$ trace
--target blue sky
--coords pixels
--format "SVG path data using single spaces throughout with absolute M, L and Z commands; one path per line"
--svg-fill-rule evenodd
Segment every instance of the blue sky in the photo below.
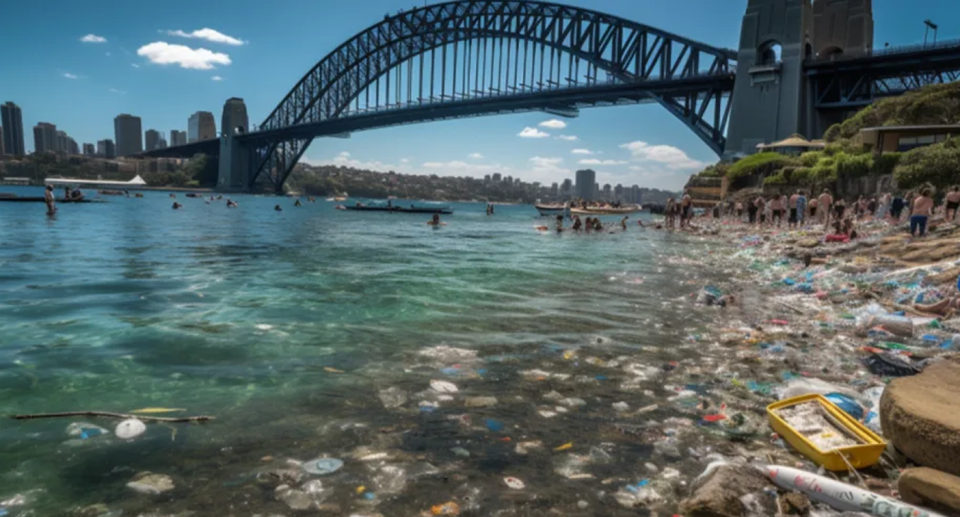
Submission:
M 188 115 L 199 110 L 213 111 L 218 121 L 224 100 L 232 96 L 245 98 L 251 123 L 260 123 L 304 73 L 332 49 L 389 13 L 423 4 L 406 0 L 157 1 L 143 2 L 53 0 L 40 2 L 6 0 L 0 4 L 0 48 L 4 49 L 0 63 L 0 102 L 13 101 L 22 107 L 28 151 L 33 148 L 31 127 L 40 121 L 54 123 L 81 143 L 113 137 L 113 117 L 122 112 L 142 116 L 144 129 L 186 130 Z M 498 171 L 531 181 L 560 182 L 583 166 L 596 169 L 601 183 L 677 188 L 694 172 L 717 157 L 684 126 L 657 105 L 582 110 L 579 119 L 564 119 L 565 128 L 540 126 L 554 117 L 534 113 L 431 123 L 357 133 L 349 140 L 325 139 L 315 141 L 304 157 L 311 163 L 335 163 L 403 172 L 477 176 Z M 570 3 L 628 18 L 715 46 L 736 48 L 745 0 L 563 0 Z M 942 39 L 960 36 L 960 3 L 956 0 L 874 0 L 876 47 L 922 42 L 924 18 L 940 23 Z M 525 127 L 551 134 L 544 138 L 520 138 Z M 558 139 L 560 134 L 577 136 L 576 141 Z

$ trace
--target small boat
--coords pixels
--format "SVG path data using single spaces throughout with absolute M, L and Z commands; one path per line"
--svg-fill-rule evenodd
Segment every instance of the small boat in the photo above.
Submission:
M 809 394 L 776 402 L 766 408 L 771 427 L 793 447 L 816 463 L 831 471 L 844 471 L 869 467 L 877 463 L 886 447 L 886 441 L 820 394 Z
M 339 205 L 335 209 L 342 210 L 362 211 L 375 212 L 387 212 L 429 214 L 436 214 L 449 215 L 453 214 L 453 210 L 446 207 L 430 208 L 432 207 L 418 207 L 412 206 L 408 207 L 376 205 L 369 206 L 363 205 L 348 206 Z
M 560 204 L 534 204 L 535 208 L 537 209 L 541 216 L 551 216 L 560 215 L 565 211 L 565 206 Z
M 337 196 L 333 198 L 333 201 L 338 202 L 342 202 L 347 200 L 348 198 L 345 196 Z
M 638 205 L 631 205 L 618 208 L 610 207 L 599 207 L 577 208 L 571 208 L 571 214 L 576 215 L 625 215 L 635 213 L 641 211 L 642 207 Z

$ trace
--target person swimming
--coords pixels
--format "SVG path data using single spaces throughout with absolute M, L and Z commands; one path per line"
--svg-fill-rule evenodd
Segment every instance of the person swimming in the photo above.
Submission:
M 174 202 L 172 206 L 172 207 L 174 210 L 182 208 L 182 206 L 180 203 L 176 202 Z
M 627 221 L 629 218 L 629 216 L 624 216 L 622 220 L 621 219 L 621 224 L 622 230 L 626 231 L 627 229 Z
M 562 215 L 557 215 L 556 218 L 556 231 L 559 233 L 563 231 L 564 230 L 563 226 L 563 222 L 564 216 Z
M 301 207 L 302 205 L 302 204 L 299 198 L 298 198 L 295 203 L 294 206 L 297 207 Z
M 446 224 L 447 223 L 443 223 L 440 219 L 440 215 L 438 214 L 434 214 L 431 220 L 426 223 L 426 224 L 434 227 L 445 226 Z
M 573 221 L 572 230 L 577 232 L 581 231 L 583 227 L 583 223 L 577 214 L 573 216 Z
M 238 206 L 238 204 L 234 201 L 228 198 L 227 201 L 226 206 L 229 208 L 234 208 Z
M 278 204 L 277 206 L 276 204 L 274 210 L 277 211 L 282 211 L 282 209 L 280 205 Z

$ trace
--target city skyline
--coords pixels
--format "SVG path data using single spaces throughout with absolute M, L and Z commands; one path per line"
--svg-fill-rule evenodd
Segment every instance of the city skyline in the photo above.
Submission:
M 19 80 L 0 85 L 0 101 L 12 100 L 26 110 L 25 128 L 43 120 L 55 123 L 80 141 L 96 141 L 113 134 L 110 122 L 119 112 L 137 114 L 146 128 L 181 128 L 190 115 L 202 110 L 219 117 L 224 101 L 233 96 L 245 98 L 252 128 L 266 117 L 302 75 L 329 52 L 385 15 L 421 5 L 401 0 L 370 0 L 365 9 L 292 0 L 264 13 L 258 1 L 196 3 L 173 0 L 168 7 L 145 17 L 139 5 L 79 6 L 61 1 L 56 9 L 20 2 L 7 7 L 6 13 L 24 21 L 0 33 L 0 44 L 16 50 L 6 66 Z M 663 108 L 653 105 L 584 110 L 577 119 L 562 119 L 537 112 L 422 124 L 357 133 L 347 140 L 318 138 L 303 156 L 305 163 L 343 165 L 373 170 L 478 177 L 494 171 L 548 184 L 574 174 L 577 169 L 594 168 L 601 183 L 639 183 L 650 187 L 679 188 L 689 175 L 718 159 L 698 138 Z M 571 0 L 563 2 L 627 18 L 718 47 L 737 48 L 746 1 L 681 0 L 666 8 L 656 3 L 615 0 Z M 875 46 L 911 44 L 924 41 L 923 19 L 932 18 L 940 24 L 940 39 L 949 39 L 960 31 L 948 21 L 960 12 L 960 5 L 950 0 L 928 0 L 907 4 L 891 0 L 874 0 Z M 50 45 L 42 50 L 28 43 L 38 36 Z M 282 28 L 265 37 L 263 27 Z

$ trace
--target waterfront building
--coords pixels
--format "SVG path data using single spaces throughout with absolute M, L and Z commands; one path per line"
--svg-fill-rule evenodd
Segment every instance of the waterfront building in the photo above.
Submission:
M 83 143 L 82 145 L 83 155 L 86 156 L 93 156 L 96 154 L 94 145 L 90 143 Z
M 35 154 L 47 152 L 54 153 L 57 151 L 57 132 L 56 125 L 44 122 L 39 122 L 33 129 L 35 145 Z
M 212 112 L 203 111 L 199 111 L 190 116 L 188 123 L 188 143 L 213 139 L 217 138 L 216 125 Z
M 593 185 L 595 184 L 596 178 L 596 172 L 590 169 L 585 169 L 576 171 L 576 196 L 584 200 L 590 201 L 594 199 Z
M 116 158 L 116 148 L 113 140 L 109 139 L 106 139 L 98 141 L 97 146 L 97 155 L 107 158 Z
M 151 151 L 159 148 L 158 143 L 161 137 L 159 132 L 154 129 L 149 129 L 144 133 L 145 145 L 145 151 Z
M 2 123 L 2 144 L 3 152 L 7 154 L 19 156 L 25 155 L 24 138 L 21 107 L 9 101 L 0 106 L 0 123 Z
M 121 114 L 114 118 L 116 146 L 116 152 L 118 156 L 126 156 L 141 153 L 143 150 L 141 118 L 127 114 Z

